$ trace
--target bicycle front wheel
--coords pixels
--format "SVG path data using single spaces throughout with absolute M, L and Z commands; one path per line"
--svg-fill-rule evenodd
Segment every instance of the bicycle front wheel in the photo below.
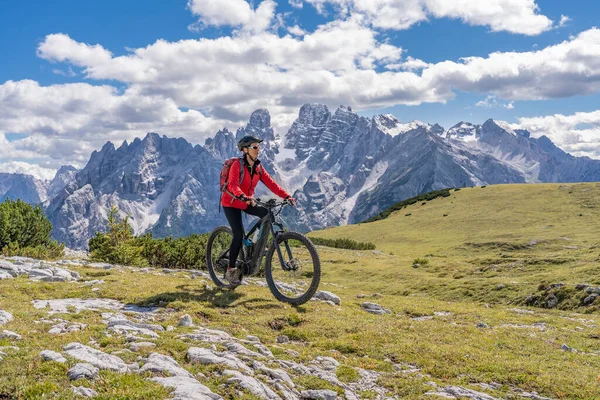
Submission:
M 275 297 L 280 301 L 296 305 L 303 304 L 311 299 L 318 288 L 321 273 L 319 256 L 314 245 L 305 235 L 295 232 L 285 232 L 280 234 L 270 247 L 265 262 L 265 273 L 268 286 Z
M 225 287 L 229 286 L 229 282 L 225 279 L 225 275 L 229 262 L 229 251 L 233 237 L 231 228 L 227 226 L 219 226 L 212 231 L 207 243 L 206 258 L 208 271 L 214 283 L 219 287 Z

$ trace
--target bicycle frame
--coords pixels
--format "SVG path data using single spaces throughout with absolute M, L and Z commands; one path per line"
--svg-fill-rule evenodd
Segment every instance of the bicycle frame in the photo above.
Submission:
M 254 248 L 251 259 L 248 259 L 246 251 L 242 252 L 244 262 L 248 263 L 248 275 L 252 276 L 256 274 L 258 271 L 264 255 L 267 242 L 270 233 L 273 238 L 273 246 L 277 243 L 278 237 L 281 232 L 283 232 L 283 222 L 273 213 L 272 208 L 267 207 L 268 211 L 268 214 L 256 222 L 244 237 L 244 242 L 248 240 L 252 241 L 250 238 L 259 229 L 259 235 L 256 243 L 253 242 Z M 290 269 L 285 267 L 285 262 L 281 250 L 278 245 L 277 247 L 276 247 L 281 265 L 286 269 Z M 290 259 L 292 258 L 292 252 L 287 241 L 285 242 L 286 250 Z

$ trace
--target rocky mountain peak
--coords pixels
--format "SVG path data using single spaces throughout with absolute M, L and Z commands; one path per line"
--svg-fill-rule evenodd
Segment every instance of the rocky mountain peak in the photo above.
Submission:
M 482 126 L 483 131 L 488 134 L 503 134 L 501 133 L 509 134 L 515 137 L 519 136 L 510 125 L 506 122 L 492 119 L 488 119 Z
M 74 167 L 70 165 L 61 166 L 50 183 L 48 189 L 48 198 L 52 198 L 68 184 L 73 181 L 78 170 Z
M 248 124 L 243 128 L 238 128 L 236 132 L 236 141 L 247 135 L 252 135 L 267 141 L 273 141 L 275 138 L 274 130 L 271 125 L 270 114 L 266 109 L 258 109 L 252 113 Z
M 481 131 L 481 125 L 475 125 L 471 123 L 462 121 L 455 125 L 450 128 L 446 133 L 446 138 L 451 139 L 469 139 L 474 140 L 480 135 Z
M 267 129 L 271 127 L 271 121 L 269 112 L 265 109 L 257 109 L 251 114 L 250 119 L 248 125 L 254 127 L 258 129 Z
M 211 153 L 211 154 L 220 159 L 226 159 L 234 156 L 238 154 L 237 143 L 233 134 L 226 127 L 218 131 L 214 138 L 207 138 L 204 145 L 205 149 Z
M 312 105 L 308 103 L 303 105 L 300 109 L 299 114 L 297 119 L 294 123 L 311 125 L 316 126 L 320 126 L 324 125 L 331 116 L 331 114 L 328 109 L 326 105 L 313 103 Z

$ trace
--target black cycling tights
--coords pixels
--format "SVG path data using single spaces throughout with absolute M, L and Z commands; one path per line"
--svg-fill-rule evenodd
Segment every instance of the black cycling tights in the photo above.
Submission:
M 231 227 L 233 234 L 233 238 L 230 249 L 229 267 L 234 269 L 237 258 L 242 247 L 242 242 L 244 234 L 244 227 L 242 221 L 242 210 L 248 214 L 262 218 L 268 214 L 268 210 L 263 207 L 253 206 L 249 206 L 244 210 L 231 207 L 223 207 L 225 215 Z

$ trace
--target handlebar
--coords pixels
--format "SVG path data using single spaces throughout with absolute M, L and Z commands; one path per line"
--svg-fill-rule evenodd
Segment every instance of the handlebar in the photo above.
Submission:
M 270 209 L 278 207 L 282 207 L 287 206 L 292 204 L 289 200 L 278 201 L 274 199 L 270 199 L 266 202 L 264 202 L 259 198 L 257 198 L 253 200 L 255 200 L 256 204 Z

